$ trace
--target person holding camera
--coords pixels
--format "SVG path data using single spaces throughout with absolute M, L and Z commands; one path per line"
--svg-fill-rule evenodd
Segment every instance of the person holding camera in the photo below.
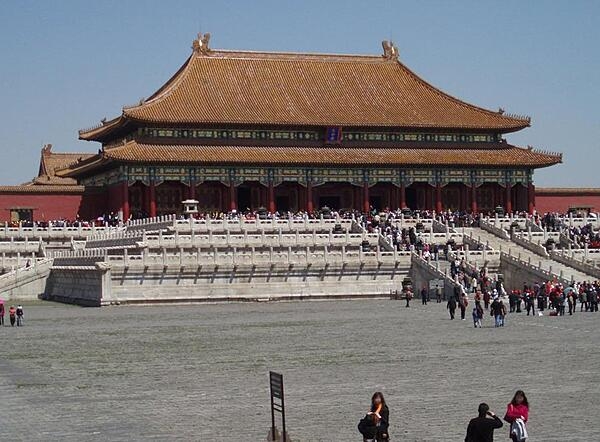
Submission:
M 363 436 L 363 440 L 366 442 L 387 442 L 389 439 L 388 429 L 389 425 L 389 410 L 382 393 L 377 391 L 372 397 L 370 410 L 365 417 L 359 422 L 358 429 Z
M 491 411 L 486 403 L 481 403 L 478 408 L 478 417 L 474 418 L 470 421 L 467 429 L 467 433 L 465 438 L 465 442 L 493 442 L 493 431 L 502 427 L 503 425 L 502 421 Z

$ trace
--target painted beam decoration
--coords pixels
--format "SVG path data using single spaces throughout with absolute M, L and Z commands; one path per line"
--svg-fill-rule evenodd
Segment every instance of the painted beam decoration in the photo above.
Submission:
M 142 127 L 137 129 L 137 135 L 141 138 L 166 139 L 201 140 L 206 141 L 210 140 L 231 142 L 235 140 L 246 141 L 250 140 L 257 141 L 325 141 L 329 144 L 337 144 L 341 142 L 381 142 L 386 143 L 409 142 L 440 142 L 463 143 L 489 143 L 500 142 L 502 138 L 501 134 L 441 133 L 431 133 L 411 131 L 371 131 L 343 130 L 338 125 L 321 130 L 282 130 L 260 129 L 232 129 L 226 128 L 204 129 L 176 128 L 164 128 Z M 130 133 L 127 139 L 118 140 L 117 144 L 134 138 Z
M 533 172 L 528 169 L 475 169 L 461 168 L 451 169 L 417 168 L 406 169 L 400 168 L 376 168 L 372 169 L 356 168 L 320 168 L 284 167 L 272 168 L 259 166 L 253 167 L 242 167 L 214 166 L 208 167 L 186 166 L 121 166 L 84 179 L 82 184 L 89 186 L 113 185 L 126 180 L 130 186 L 137 181 L 147 185 L 152 181 L 157 185 L 165 181 L 178 181 L 188 185 L 193 181 L 198 184 L 208 181 L 220 182 L 227 185 L 231 183 L 238 186 L 245 182 L 258 182 L 266 186 L 271 182 L 276 186 L 286 182 L 296 182 L 306 187 L 309 180 L 314 187 L 330 182 L 335 183 L 346 182 L 360 187 L 367 181 L 370 187 L 380 182 L 389 183 L 399 187 L 403 184 L 407 186 L 416 182 L 434 185 L 440 183 L 443 187 L 454 182 L 481 185 L 487 182 L 514 185 L 518 183 L 526 185 L 532 180 Z

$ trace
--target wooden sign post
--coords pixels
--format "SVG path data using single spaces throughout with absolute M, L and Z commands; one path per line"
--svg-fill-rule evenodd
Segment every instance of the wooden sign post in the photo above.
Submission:
M 273 440 L 276 440 L 276 436 L 275 413 L 276 411 L 281 414 L 282 422 L 282 442 L 289 442 L 287 436 L 285 418 L 285 406 L 284 393 L 283 378 L 282 374 L 276 373 L 270 370 L 270 386 L 271 408 L 272 425 L 271 429 L 271 433 Z

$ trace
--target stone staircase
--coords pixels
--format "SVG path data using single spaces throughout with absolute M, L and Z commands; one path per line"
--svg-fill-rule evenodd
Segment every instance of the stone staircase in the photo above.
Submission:
M 521 261 L 531 264 L 548 273 L 557 275 L 568 281 L 582 281 L 594 279 L 594 276 L 580 271 L 559 262 L 553 259 L 534 252 L 510 240 L 508 234 L 503 230 L 504 234 L 497 232 L 493 232 L 479 228 L 473 228 L 471 232 L 471 237 L 480 243 L 514 257 Z
M 0 276 L 0 291 L 3 297 L 8 298 L 7 300 L 17 299 L 35 299 L 44 293 L 46 281 L 50 273 L 52 265 L 52 259 L 36 259 L 31 261 L 30 266 L 26 266 L 18 267 Z

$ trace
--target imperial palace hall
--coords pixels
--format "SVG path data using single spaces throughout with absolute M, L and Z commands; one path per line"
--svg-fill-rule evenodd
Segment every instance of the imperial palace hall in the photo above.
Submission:
M 562 155 L 509 144 L 504 135 L 529 127 L 531 118 L 484 109 L 444 93 L 419 77 L 400 61 L 398 48 L 391 42 L 384 41 L 382 54 L 358 55 L 239 51 L 212 49 L 209 34 L 203 34 L 193 42 L 191 55 L 164 85 L 134 106 L 124 107 L 116 118 L 102 120 L 98 126 L 79 131 L 79 139 L 100 143 L 97 154 L 73 154 L 56 162 L 50 178 L 53 191 L 60 193 L 60 185 L 81 196 L 79 212 L 92 215 L 120 211 L 124 218 L 181 213 L 183 199 L 198 199 L 200 211 L 255 210 L 261 208 L 271 211 L 315 211 L 322 207 L 362 210 L 406 207 L 424 210 L 488 211 L 502 205 L 507 212 L 535 210 L 534 170 L 560 163 Z M 56 154 L 45 148 L 47 160 Z

